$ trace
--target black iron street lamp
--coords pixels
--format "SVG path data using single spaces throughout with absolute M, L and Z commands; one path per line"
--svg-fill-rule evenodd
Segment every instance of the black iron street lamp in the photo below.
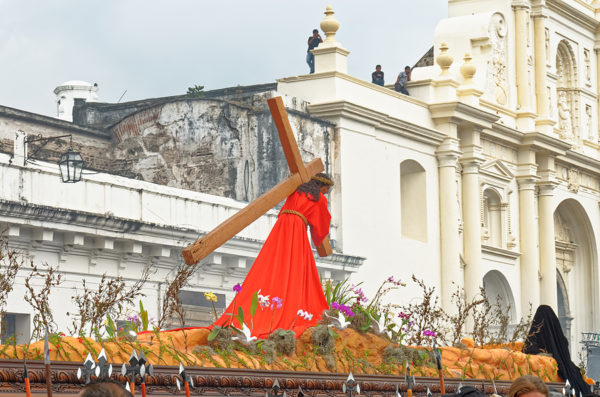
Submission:
M 72 148 L 70 147 L 67 152 L 62 155 L 58 163 L 62 182 L 67 183 L 73 183 L 77 182 L 81 180 L 82 171 L 84 164 L 84 162 L 79 152 L 74 152 Z

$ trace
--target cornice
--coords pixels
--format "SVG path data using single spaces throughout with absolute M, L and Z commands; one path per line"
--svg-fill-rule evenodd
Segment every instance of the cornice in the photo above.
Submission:
M 481 135 L 482 138 L 488 138 L 507 144 L 516 146 L 520 144 L 523 138 L 524 133 L 514 128 L 509 127 L 498 123 L 494 123 L 491 129 L 486 129 L 482 130 Z
M 515 260 L 521 256 L 521 252 L 513 251 L 505 249 L 482 244 L 482 252 L 489 255 L 498 256 L 506 258 L 514 261 Z
M 434 103 L 429 106 L 432 118 L 437 119 L 449 118 L 453 120 L 452 122 L 459 124 L 469 124 L 484 128 L 491 128 L 494 123 L 498 121 L 500 117 L 497 115 L 473 106 L 457 101 L 452 102 Z
M 437 145 L 443 141 L 444 134 L 429 128 L 423 127 L 369 108 L 346 101 L 338 101 L 307 105 L 310 113 L 320 118 L 325 117 L 345 117 L 354 120 L 366 123 L 396 134 L 412 138 L 418 141 L 433 145 Z
M 600 25 L 600 22 L 593 17 L 573 7 L 563 0 L 545 0 L 549 10 L 565 18 L 571 22 L 576 26 L 580 26 L 592 32 L 596 32 Z M 593 12 L 596 12 L 592 7 L 584 3 L 585 6 Z
M 527 148 L 539 151 L 547 152 L 553 155 L 561 155 L 571 148 L 571 144 L 554 137 L 538 132 L 531 132 L 527 133 L 524 133 L 522 141 L 520 146 L 523 148 Z
M 596 176 L 600 176 L 600 160 L 595 159 L 578 152 L 572 150 L 568 150 L 565 154 L 557 157 L 560 162 L 574 166 L 585 170 Z
M 426 108 L 428 104 L 416 98 L 402 94 L 393 90 L 366 81 L 347 74 L 336 71 L 331 71 L 327 72 L 281 78 L 276 81 L 279 83 L 289 83 L 331 78 L 339 78 L 370 89 L 414 104 Z

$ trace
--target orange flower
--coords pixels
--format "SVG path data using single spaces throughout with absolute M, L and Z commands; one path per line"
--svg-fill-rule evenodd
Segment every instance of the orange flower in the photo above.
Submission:
M 585 382 L 590 385 L 594 385 L 595 383 L 594 379 L 587 377 L 586 376 Z

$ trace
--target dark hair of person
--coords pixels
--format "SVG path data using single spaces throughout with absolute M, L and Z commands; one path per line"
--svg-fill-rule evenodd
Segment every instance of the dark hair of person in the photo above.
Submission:
M 313 29 L 313 34 L 316 33 L 318 33 L 318 29 Z
M 405 66 L 405 71 L 407 69 L 411 69 L 411 67 L 409 66 Z
M 531 392 L 538 392 L 548 397 L 549 393 L 549 388 L 542 380 L 535 376 L 526 375 L 518 378 L 514 381 L 510 387 L 507 397 L 519 397 L 524 394 Z
M 119 383 L 113 380 L 105 379 L 91 382 L 85 385 L 82 391 L 79 396 L 82 397 L 130 397 L 133 395 L 128 391 Z
M 320 197 L 320 189 L 324 186 L 332 186 L 333 182 L 327 174 L 323 173 L 319 173 L 308 182 L 304 183 L 297 188 L 297 191 L 304 193 L 310 200 L 314 201 L 318 201 Z
M 377 66 L 376 64 L 376 68 L 379 67 L 380 67 L 382 66 L 378 64 Z

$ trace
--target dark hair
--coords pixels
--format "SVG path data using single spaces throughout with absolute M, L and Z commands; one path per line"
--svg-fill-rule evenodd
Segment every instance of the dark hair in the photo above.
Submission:
M 310 181 L 303 184 L 298 187 L 297 190 L 298 191 L 305 194 L 310 200 L 314 201 L 318 201 L 320 197 L 320 191 L 321 187 L 326 186 L 332 186 L 333 184 L 332 180 L 327 174 L 323 173 L 318 173 L 315 177 L 324 179 L 330 182 L 330 183 L 323 182 L 315 179 L 311 179 Z
M 375 68 L 380 67 L 382 66 L 379 64 L 375 66 L 377 67 Z
M 112 380 L 104 379 L 104 380 L 92 382 L 85 385 L 80 395 L 82 397 L 130 397 L 133 395 L 120 384 Z
M 318 29 L 313 29 L 313 34 L 316 33 L 318 33 Z
M 405 66 L 405 71 L 407 69 L 411 69 L 411 67 L 409 66 Z
M 513 382 L 510 388 L 508 393 L 508 397 L 518 397 L 524 394 L 531 392 L 538 392 L 546 396 L 550 395 L 549 394 L 549 390 L 546 384 L 542 380 L 535 376 L 527 375 L 518 378 Z

